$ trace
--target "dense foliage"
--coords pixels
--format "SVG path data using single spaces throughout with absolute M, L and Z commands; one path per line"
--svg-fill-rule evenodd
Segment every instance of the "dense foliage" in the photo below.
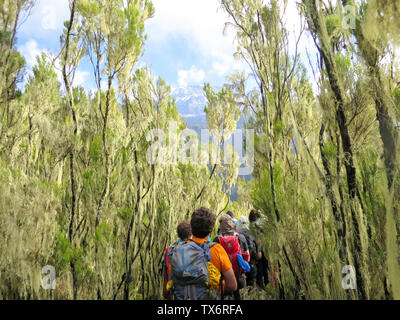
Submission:
M 1 42 L 1 53 L 0 180 L 0 248 L 2 255 L 0 262 L 0 297 L 28 299 L 52 298 L 59 299 L 117 299 L 161 297 L 162 288 L 159 265 L 164 248 L 176 239 L 176 227 L 197 205 L 206 205 L 220 211 L 226 206 L 227 196 L 221 191 L 222 181 L 211 174 L 207 166 L 182 162 L 152 163 L 147 160 L 149 146 L 154 143 L 152 133 L 156 129 L 168 131 L 171 122 L 179 134 L 186 126 L 170 96 L 170 87 L 161 79 L 155 80 L 147 68 L 135 68 L 145 40 L 144 21 L 153 15 L 154 10 L 150 1 L 70 1 L 71 17 L 65 24 L 60 53 L 63 82 L 58 83 L 53 61 L 44 55 L 39 58 L 22 94 L 16 85 L 23 75 L 24 60 L 15 48 L 18 17 L 31 8 L 31 1 L 2 1 L 1 36 L 7 40 Z M 72 86 L 75 72 L 83 56 L 90 59 L 97 88 L 94 92 L 87 92 L 82 88 Z M 55 291 L 41 288 L 42 268 L 47 265 L 55 266 L 57 276 Z M 177 140 L 177 149 L 186 142 Z
M 264 250 L 269 256 L 271 272 L 278 272 L 278 290 L 272 290 L 272 297 L 284 299 L 381 299 L 400 298 L 399 239 L 400 224 L 399 215 L 399 102 L 397 96 L 399 77 L 399 69 L 395 62 L 395 50 L 397 43 L 399 8 L 390 1 L 330 1 L 304 0 L 297 3 L 302 19 L 302 28 L 297 31 L 295 45 L 290 39 L 294 37 L 285 26 L 286 1 L 255 1 L 221 0 L 222 5 L 232 18 L 239 43 L 237 56 L 248 63 L 256 77 L 258 88 L 247 96 L 245 108 L 251 108 L 255 115 L 249 125 L 257 131 L 254 180 L 242 190 L 256 208 L 261 209 L 268 219 L 265 225 Z M 298 53 L 298 40 L 304 32 L 309 36 L 317 52 L 317 62 L 308 55 L 308 61 L 318 88 L 313 90 L 303 61 Z M 344 290 L 347 270 L 352 265 L 355 275 L 356 290 Z M 238 75 L 232 85 L 240 91 L 244 78 Z M 350 18 L 345 9 L 350 7 L 354 13 Z
M 146 41 L 144 23 L 156 13 L 150 0 L 70 0 L 70 19 L 65 22 L 57 61 L 45 55 L 39 56 L 31 74 L 26 73 L 24 59 L 16 48 L 18 26 L 34 5 L 34 0 L 4 1 L 0 3 L 0 250 L 0 299 L 138 299 L 161 298 L 162 280 L 159 272 L 160 262 L 165 247 L 176 240 L 176 226 L 200 205 L 210 207 L 217 215 L 230 208 L 243 215 L 253 206 L 266 216 L 260 243 L 270 263 L 270 274 L 277 276 L 276 286 L 269 286 L 249 298 L 293 299 L 400 299 L 400 180 L 399 171 L 400 75 L 395 55 L 399 42 L 400 7 L 391 1 L 335 1 L 309 0 L 297 1 L 302 24 L 297 36 L 309 36 L 318 55 L 317 61 L 307 57 L 313 74 L 308 74 L 298 51 L 298 40 L 285 27 L 286 1 L 264 0 L 220 0 L 221 7 L 232 17 L 227 27 L 235 28 L 238 44 L 235 57 L 248 63 L 258 87 L 248 92 L 246 74 L 231 74 L 228 84 L 218 92 L 208 84 L 204 85 L 207 118 L 212 140 L 209 144 L 200 145 L 178 112 L 169 87 L 162 79 L 154 79 L 149 69 L 136 67 Z M 246 115 L 246 127 L 255 131 L 253 179 L 247 184 L 239 179 L 238 202 L 230 203 L 229 190 L 237 181 L 239 164 L 236 154 L 230 164 L 222 161 L 228 149 L 220 148 L 235 130 L 241 113 Z M 74 76 L 83 58 L 89 59 L 96 88 L 91 92 L 73 85 Z M 47 265 L 54 266 L 57 276 L 54 291 L 42 288 L 42 268 Z M 343 266 L 354 266 L 357 287 L 352 291 L 343 289 Z M 163 139 L 156 132 L 171 132 L 175 133 L 166 137 L 167 152 L 151 148 Z M 346 5 L 355 8 L 354 27 L 344 23 Z M 200 160 L 193 163 L 187 155 L 196 149 Z M 57 79 L 56 62 L 61 70 L 62 82 Z M 24 78 L 27 83 L 22 90 L 18 85 Z

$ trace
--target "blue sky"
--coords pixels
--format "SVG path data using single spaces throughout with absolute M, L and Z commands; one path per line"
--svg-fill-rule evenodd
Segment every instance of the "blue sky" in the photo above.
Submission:
M 148 35 L 148 39 L 142 60 L 151 67 L 154 72 L 164 78 L 173 86 L 183 86 L 193 84 L 201 84 L 206 81 L 214 85 L 222 85 L 230 70 L 242 70 L 246 65 L 233 59 L 233 54 L 235 50 L 234 35 L 232 31 L 223 35 L 224 22 L 228 21 L 228 16 L 219 7 L 217 0 L 205 0 L 201 1 L 193 0 L 157 0 L 153 2 L 156 10 L 155 16 L 146 23 L 146 28 Z
M 215 86 L 221 86 L 225 81 L 226 75 L 235 70 L 243 70 L 247 67 L 242 63 L 233 59 L 233 54 L 235 50 L 234 36 L 232 31 L 223 36 L 223 27 L 228 18 L 222 10 L 218 10 L 218 0 L 153 0 L 156 11 L 155 16 L 146 22 L 146 32 L 148 36 L 144 49 L 144 53 L 140 60 L 139 65 L 147 64 L 155 76 L 160 76 L 174 87 L 184 87 L 190 85 L 201 85 L 205 82 L 209 82 Z M 59 38 L 63 28 L 63 24 L 69 17 L 68 0 L 38 0 L 30 15 L 18 31 L 18 48 L 27 60 L 28 71 L 34 65 L 36 56 L 44 51 L 53 56 L 57 54 L 59 49 Z M 91 70 L 89 64 L 83 60 L 76 76 L 75 85 L 86 85 L 91 82 Z
M 233 58 L 236 47 L 234 34 L 234 30 L 230 28 L 223 32 L 225 22 L 229 21 L 229 17 L 219 6 L 219 0 L 152 0 L 156 11 L 154 17 L 146 21 L 146 32 L 148 36 L 144 49 L 144 53 L 140 60 L 138 65 L 148 65 L 156 77 L 160 76 L 170 84 L 173 88 L 194 85 L 201 85 L 205 82 L 210 82 L 211 86 L 220 87 L 226 82 L 226 77 L 235 71 L 250 71 L 246 64 Z M 18 47 L 21 53 L 25 56 L 29 70 L 35 62 L 35 57 L 43 51 L 54 56 L 59 52 L 59 38 L 63 28 L 63 22 L 69 18 L 68 0 L 38 0 L 32 12 L 18 32 Z M 90 66 L 88 62 L 83 60 L 76 75 L 74 85 L 81 85 L 94 88 Z M 288 22 L 296 20 L 296 13 L 292 6 L 288 16 Z

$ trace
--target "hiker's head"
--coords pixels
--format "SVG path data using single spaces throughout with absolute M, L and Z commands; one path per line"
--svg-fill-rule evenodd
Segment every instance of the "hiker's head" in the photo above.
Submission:
M 235 232 L 235 225 L 230 215 L 226 214 L 225 214 L 219 219 L 220 227 L 220 233 L 223 234 L 233 232 Z
M 214 227 L 216 219 L 216 217 L 214 213 L 209 209 L 204 207 L 201 207 L 194 211 L 191 218 L 190 224 L 192 229 L 192 233 L 195 237 L 200 238 L 204 238 L 208 236 L 212 231 Z
M 261 215 L 260 211 L 256 210 L 257 209 L 253 209 L 250 211 L 249 218 L 250 222 L 255 222 L 259 217 L 260 219 Z
M 232 210 L 228 210 L 226 214 L 228 214 L 231 218 L 235 218 L 235 214 Z
M 245 216 L 240 216 L 238 220 L 237 229 L 240 230 L 248 230 L 249 228 L 249 219 Z
M 182 240 L 186 240 L 190 238 L 192 234 L 191 226 L 189 222 L 188 221 L 184 221 L 180 223 L 177 228 L 178 237 Z

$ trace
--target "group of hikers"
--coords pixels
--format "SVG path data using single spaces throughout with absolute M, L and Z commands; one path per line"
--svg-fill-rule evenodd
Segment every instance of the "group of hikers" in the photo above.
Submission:
M 261 213 L 253 208 L 248 217 L 243 215 L 236 219 L 234 211 L 230 210 L 219 218 L 219 225 L 217 236 L 212 242 L 210 237 L 217 219 L 216 215 L 209 208 L 201 207 L 193 212 L 190 221 L 183 221 L 177 226 L 178 241 L 167 248 L 164 253 L 161 266 L 161 270 L 164 282 L 163 293 L 165 299 L 174 300 L 207 300 L 211 299 L 232 300 L 241 300 L 239 290 L 247 286 L 259 286 L 263 289 L 268 283 L 268 262 L 260 247 L 254 230 L 260 229 Z M 254 227 L 250 227 L 251 223 Z

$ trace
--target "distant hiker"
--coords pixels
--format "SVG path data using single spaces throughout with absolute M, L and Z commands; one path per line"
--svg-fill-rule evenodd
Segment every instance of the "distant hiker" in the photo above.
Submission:
M 228 214 L 224 214 L 219 220 L 220 224 L 220 232 L 218 236 L 214 239 L 214 242 L 220 243 L 224 248 L 228 255 L 232 263 L 233 268 L 236 278 L 238 282 L 238 289 L 233 294 L 234 299 L 240 300 L 239 290 L 246 286 L 246 282 L 244 273 L 250 271 L 250 265 L 248 264 L 250 256 L 246 239 L 244 236 L 236 232 L 234 224 L 231 218 Z
M 263 233 L 262 226 L 265 220 L 262 215 L 260 210 L 252 209 L 249 214 L 249 220 L 257 230 L 258 233 Z
M 231 218 L 228 214 L 224 214 L 226 215 L 221 216 L 219 220 L 220 226 L 219 224 L 218 235 L 213 241 L 219 243 L 219 236 L 228 236 L 228 235 L 232 236 L 236 234 L 238 234 L 238 238 L 239 244 L 242 251 L 247 253 L 249 254 L 247 242 L 245 237 L 244 236 L 237 233 L 235 229 L 234 223 Z
M 179 236 L 178 242 L 183 241 L 185 241 L 191 238 L 192 236 L 192 232 L 190 222 L 186 221 L 183 221 L 178 225 L 177 230 L 178 238 Z
M 217 296 L 218 290 L 227 292 L 237 290 L 237 284 L 232 266 L 228 256 L 223 247 L 220 244 L 208 242 L 208 237 L 214 228 L 216 217 L 208 208 L 202 207 L 193 212 L 190 223 L 193 235 L 191 239 L 181 242 L 168 253 L 171 261 L 171 275 L 174 298 L 178 300 L 198 300 L 211 299 Z M 221 273 L 224 280 L 224 284 L 221 280 Z
M 249 219 L 251 227 L 250 228 L 252 231 L 255 238 L 261 242 L 260 238 L 264 233 L 263 224 L 265 223 L 266 219 L 262 216 L 261 212 L 255 209 L 252 209 L 249 215 Z M 257 261 L 256 266 L 257 272 L 256 281 L 257 285 L 263 288 L 268 284 L 269 280 L 268 273 L 269 265 L 264 253 L 261 249 L 262 257 Z
M 188 240 L 192 237 L 191 225 L 188 221 L 184 221 L 179 224 L 177 228 L 178 240 L 173 244 L 166 249 L 163 256 L 162 263 L 162 274 L 164 282 L 163 287 L 163 295 L 165 299 L 171 300 L 173 297 L 171 290 L 172 283 L 171 278 L 171 263 L 170 259 L 168 255 L 171 250 L 176 247 L 179 243 L 184 242 Z
M 231 210 L 228 210 L 226 214 L 227 214 L 231 217 L 233 222 L 234 222 L 235 227 L 235 231 L 237 229 L 237 225 L 238 221 L 235 217 L 235 213 Z
M 249 223 L 249 219 L 245 216 L 240 216 L 238 221 L 237 228 L 238 233 L 243 235 L 246 239 L 250 255 L 250 265 L 251 269 L 246 275 L 246 284 L 250 286 L 254 286 L 256 281 L 257 275 L 257 266 L 258 260 L 262 258 L 262 254 L 258 244 L 256 240 L 250 233 L 249 228 L 250 228 Z

